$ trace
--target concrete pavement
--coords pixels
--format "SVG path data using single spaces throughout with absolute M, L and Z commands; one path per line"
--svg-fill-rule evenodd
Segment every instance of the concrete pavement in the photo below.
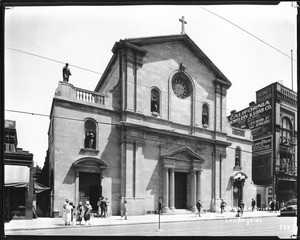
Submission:
M 31 230 L 44 229 L 67 228 L 73 228 L 102 226 L 106 226 L 130 224 L 136 224 L 159 223 L 159 214 L 146 214 L 148 215 L 134 216 L 128 216 L 127 220 L 118 216 L 111 216 L 107 218 L 100 218 L 92 216 L 90 222 L 91 225 L 85 225 L 83 220 L 82 225 L 64 225 L 63 218 L 50 218 L 40 217 L 36 219 L 29 220 L 21 219 L 14 219 L 4 225 L 4 231 Z M 235 216 L 236 212 L 215 213 L 207 212 L 203 212 L 200 217 L 194 213 L 183 214 L 169 215 L 164 214 L 160 216 L 160 222 L 163 223 L 170 222 L 197 221 L 229 219 L 239 219 Z M 277 216 L 280 214 L 275 212 L 271 213 L 266 211 L 256 211 L 252 212 L 244 212 L 244 213 L 241 219 L 253 218 L 253 221 L 260 218 L 267 217 L 272 217 Z

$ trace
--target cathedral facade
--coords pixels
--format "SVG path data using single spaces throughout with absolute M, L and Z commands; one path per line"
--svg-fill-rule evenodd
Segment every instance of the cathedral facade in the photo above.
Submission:
M 53 100 L 50 117 L 49 133 L 49 160 L 51 196 L 51 213 L 56 216 L 61 216 L 63 211 L 62 206 L 66 198 L 74 202 L 89 200 L 94 210 L 97 210 L 97 202 L 100 196 L 108 197 L 110 204 L 110 214 L 115 215 L 120 214 L 120 197 L 125 196 L 128 202 L 129 215 L 137 215 L 158 212 L 159 199 L 162 203 L 162 211 L 166 214 L 175 214 L 180 208 L 195 211 L 197 199 L 201 199 L 204 211 L 218 211 L 221 199 L 227 201 L 227 208 L 234 209 L 242 199 L 247 207 L 256 195 L 256 188 L 252 182 L 252 139 L 250 130 L 236 129 L 229 126 L 226 114 L 226 99 L 231 83 L 225 76 L 201 50 L 187 34 L 165 36 L 127 39 L 116 42 L 112 48 L 113 55 L 94 91 L 80 89 L 65 81 L 59 82 Z

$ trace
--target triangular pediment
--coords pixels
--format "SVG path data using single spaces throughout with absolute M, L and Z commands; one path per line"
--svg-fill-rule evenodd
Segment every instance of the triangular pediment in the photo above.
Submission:
M 231 86 L 231 82 L 229 80 L 215 65 L 205 54 L 195 43 L 187 34 L 179 34 L 177 35 L 155 36 L 151 37 L 133 38 L 128 38 L 123 40 L 124 42 L 133 45 L 131 46 L 136 46 L 136 48 L 143 49 L 142 47 L 143 45 L 159 43 L 179 41 L 183 42 L 185 46 L 191 49 L 198 57 L 200 59 L 206 64 L 208 68 L 212 70 L 216 75 L 217 79 L 220 79 L 223 84 L 228 86 L 229 87 Z
M 162 155 L 161 157 L 167 159 L 187 160 L 196 160 L 202 163 L 205 161 L 202 157 L 193 150 L 191 148 L 187 147 L 183 147 L 167 153 Z
M 96 92 L 100 90 L 103 86 L 112 68 L 116 66 L 117 60 L 119 55 L 118 53 L 124 49 L 129 49 L 132 51 L 139 53 L 140 56 L 143 56 L 147 54 L 147 50 L 143 47 L 146 45 L 163 43 L 168 42 L 181 42 L 187 48 L 191 50 L 206 66 L 209 69 L 213 72 L 216 78 L 221 84 L 228 88 L 232 85 L 228 78 L 219 70 L 216 66 L 205 54 L 195 43 L 187 34 L 176 34 L 178 35 L 155 36 L 151 37 L 131 38 L 126 38 L 115 43 L 112 50 L 114 54 L 109 63 L 102 76 L 95 89 Z

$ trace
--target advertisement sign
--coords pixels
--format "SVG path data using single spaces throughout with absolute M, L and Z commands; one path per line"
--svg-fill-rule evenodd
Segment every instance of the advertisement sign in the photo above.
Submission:
M 256 92 L 257 103 L 245 109 L 238 112 L 233 112 L 228 118 L 229 121 L 232 127 L 235 127 L 244 129 L 246 128 L 252 130 L 253 139 L 256 139 L 266 135 L 270 135 L 272 132 L 272 122 L 273 104 L 272 100 L 273 90 L 272 85 L 271 85 Z
M 253 154 L 254 153 L 262 151 L 272 150 L 273 140 L 273 136 L 270 136 L 263 138 L 253 141 L 252 150 Z
M 16 129 L 16 122 L 11 120 L 5 120 L 5 125 L 4 126 L 5 128 Z
M 266 153 L 268 154 L 255 155 L 253 156 L 252 161 L 252 179 L 255 185 L 265 185 L 272 184 L 272 166 L 271 162 L 272 158 L 271 157 L 272 153 Z

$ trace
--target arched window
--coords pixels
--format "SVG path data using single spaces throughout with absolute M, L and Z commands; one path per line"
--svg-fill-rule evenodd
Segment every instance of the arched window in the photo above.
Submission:
M 203 104 L 202 109 L 202 125 L 204 126 L 208 126 L 209 122 L 209 113 L 208 106 L 207 104 Z
M 94 120 L 90 119 L 89 119 L 85 121 L 84 127 L 85 137 L 84 146 L 85 148 L 96 149 L 96 122 Z
M 290 141 L 293 134 L 292 133 L 293 130 L 291 121 L 290 120 L 288 117 L 284 117 L 282 118 L 281 135 L 282 139 L 282 143 L 288 143 Z
M 153 88 L 151 91 L 151 113 L 154 115 L 160 115 L 160 92 L 157 88 Z
M 235 152 L 235 167 L 241 167 L 241 148 L 240 147 L 236 147 Z

